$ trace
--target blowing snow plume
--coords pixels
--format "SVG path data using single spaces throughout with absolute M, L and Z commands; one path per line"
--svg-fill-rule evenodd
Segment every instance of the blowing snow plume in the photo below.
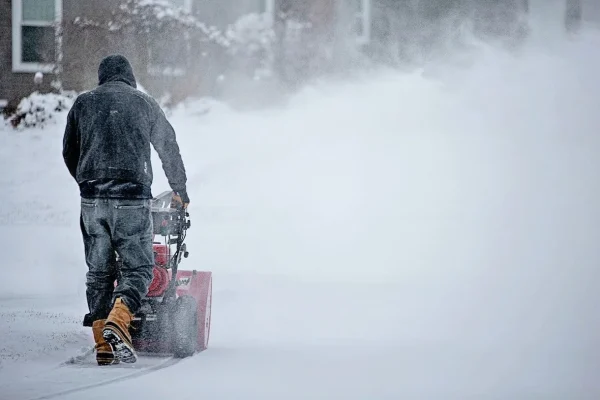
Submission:
M 165 373 L 167 381 L 183 380 L 191 392 L 222 398 L 318 398 L 327 392 L 346 398 L 464 398 L 469 396 L 529 399 L 533 397 L 596 398 L 600 393 L 596 379 L 599 318 L 595 309 L 600 296 L 596 290 L 600 212 L 598 115 L 600 57 L 595 56 L 600 40 L 596 32 L 584 32 L 572 40 L 535 38 L 515 53 L 480 44 L 470 53 L 468 66 L 445 66 L 412 73 L 381 71 L 347 82 L 312 85 L 293 97 L 285 107 L 244 114 L 216 108 L 202 118 L 195 115 L 193 103 L 172 114 L 189 174 L 193 227 L 189 233 L 190 262 L 215 273 L 212 341 L 206 354 Z M 72 294 L 83 304 L 82 282 L 85 269 L 77 232 L 77 192 L 59 158 L 62 127 L 6 136 L 0 160 L 5 172 L 2 214 L 37 212 L 25 227 L 16 227 L 22 219 L 8 218 L 1 232 L 3 251 L 9 263 L 1 284 L 2 292 Z M 150 398 L 170 393 L 172 388 L 148 378 L 139 387 Z M 85 393 L 88 399 L 119 392 L 116 386 Z M 158 194 L 167 184 L 158 172 L 153 191 Z M 62 224 L 43 224 L 56 215 Z M 23 273 L 37 278 L 23 282 Z
M 434 77 L 385 71 L 359 82 L 311 87 L 295 97 L 286 110 L 240 115 L 225 122 L 221 115 L 210 116 L 185 139 L 191 148 L 201 149 L 198 181 L 206 186 L 197 192 L 206 209 L 224 210 L 225 217 L 203 221 L 191 240 L 206 250 L 199 257 L 219 274 L 278 274 L 296 280 L 329 283 L 320 291 L 288 295 L 279 281 L 259 286 L 261 309 L 245 304 L 246 296 L 224 307 L 241 319 L 215 315 L 225 326 L 214 330 L 218 343 L 262 343 L 319 341 L 345 343 L 375 343 L 419 349 L 405 352 L 398 358 L 428 360 L 416 375 L 428 382 L 440 383 L 438 395 L 452 386 L 462 393 L 503 393 L 507 396 L 538 393 L 598 393 L 591 374 L 599 320 L 594 310 L 598 297 L 593 285 L 598 277 L 598 169 L 599 85 L 596 75 L 600 62 L 593 49 L 600 43 L 596 33 L 586 33 L 573 41 L 531 42 L 516 55 L 490 47 L 480 46 L 469 67 L 438 68 Z M 441 375 L 449 359 L 457 359 L 456 376 L 444 384 Z M 356 297 L 344 296 L 344 284 L 358 285 Z M 289 330 L 273 325 L 271 312 L 287 322 Z M 234 230 L 224 224 L 231 216 Z M 466 376 L 482 377 L 476 384 Z

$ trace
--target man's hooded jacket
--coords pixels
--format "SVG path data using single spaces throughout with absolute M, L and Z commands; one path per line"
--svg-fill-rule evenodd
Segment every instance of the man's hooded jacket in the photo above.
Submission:
M 68 115 L 63 142 L 63 155 L 66 166 L 79 185 L 82 197 L 91 198 L 98 197 L 143 199 L 152 197 L 151 188 L 153 173 L 151 165 L 151 143 L 157 152 L 162 162 L 162 166 L 172 190 L 187 198 L 186 187 L 186 174 L 174 131 L 157 102 L 151 97 L 138 90 L 131 65 L 125 57 L 118 55 L 103 58 L 98 71 L 99 84 L 96 89 L 82 94 L 77 98 Z

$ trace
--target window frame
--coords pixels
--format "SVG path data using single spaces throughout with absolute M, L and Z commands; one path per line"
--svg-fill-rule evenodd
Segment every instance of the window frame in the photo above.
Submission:
M 48 73 L 52 73 L 61 57 L 61 42 L 59 32 L 63 14 L 63 7 L 62 0 L 53 0 L 55 5 L 55 17 L 53 21 L 30 21 L 24 22 L 22 18 L 23 14 L 23 0 L 12 0 L 12 72 L 19 73 L 33 73 L 37 72 Z M 22 62 L 22 26 L 51 27 L 55 27 L 56 61 L 51 63 Z

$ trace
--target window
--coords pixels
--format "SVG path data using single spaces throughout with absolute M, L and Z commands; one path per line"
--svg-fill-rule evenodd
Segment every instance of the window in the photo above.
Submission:
M 59 55 L 59 43 L 57 32 L 62 13 L 62 0 L 12 0 L 12 56 L 13 72 L 52 72 Z

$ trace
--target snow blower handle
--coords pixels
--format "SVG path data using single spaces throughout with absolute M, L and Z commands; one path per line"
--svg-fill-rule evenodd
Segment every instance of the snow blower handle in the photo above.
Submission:
M 170 205 L 177 211 L 175 237 L 170 240 L 168 244 L 176 244 L 176 249 L 174 254 L 172 257 L 171 267 L 172 277 L 165 292 L 163 301 L 166 302 L 173 300 L 176 296 L 176 284 L 178 267 L 182 254 L 186 259 L 188 256 L 188 252 L 184 242 L 186 235 L 186 231 L 191 227 L 191 223 L 189 219 L 189 213 L 180 202 L 179 207 L 173 207 L 173 201 Z
M 190 202 L 189 196 L 188 196 L 186 191 L 182 191 L 180 192 L 175 191 L 173 193 L 171 205 L 172 208 L 179 209 L 183 208 L 185 210 L 188 206 Z

